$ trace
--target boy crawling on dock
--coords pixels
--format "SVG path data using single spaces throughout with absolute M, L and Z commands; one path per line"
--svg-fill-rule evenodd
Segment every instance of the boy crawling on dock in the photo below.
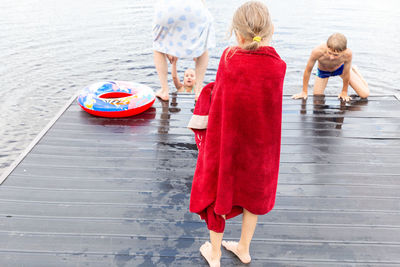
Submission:
M 308 84 L 312 70 L 317 60 L 318 62 L 317 76 L 315 80 L 313 94 L 316 95 L 323 95 L 328 82 L 329 77 L 336 76 L 340 76 L 343 81 L 343 87 L 341 92 L 338 96 L 338 98 L 347 102 L 351 100 L 351 98 L 348 94 L 348 86 L 349 84 L 361 98 L 367 98 L 369 95 L 369 90 L 368 85 L 358 70 L 357 67 L 351 64 L 352 60 L 352 51 L 347 46 L 347 39 L 342 33 L 333 33 L 328 39 L 326 43 L 320 45 L 313 49 L 304 72 L 303 79 L 303 88 L 302 92 L 291 96 L 295 99 L 307 99 L 308 89 Z

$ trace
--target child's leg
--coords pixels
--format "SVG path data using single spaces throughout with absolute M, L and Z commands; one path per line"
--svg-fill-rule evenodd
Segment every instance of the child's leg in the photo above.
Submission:
M 353 65 L 350 72 L 350 79 L 349 83 L 350 85 L 358 95 L 362 98 L 366 98 L 368 97 L 370 92 L 368 86 L 368 84 L 363 77 L 360 72 L 359 72 L 357 67 Z
M 217 233 L 213 231 L 210 231 L 210 237 L 211 243 L 207 241 L 200 247 L 200 251 L 203 256 L 207 261 L 211 267 L 219 267 L 220 265 L 221 251 L 221 244 L 223 236 L 223 233 Z
M 250 245 L 256 226 L 258 218 L 258 215 L 253 214 L 245 209 L 243 211 L 242 228 L 241 237 L 239 242 L 228 241 L 223 241 L 222 244 L 226 249 L 232 252 L 244 263 L 248 263 L 251 261 L 250 252 L 249 254 Z
M 209 56 L 208 55 L 208 51 L 205 51 L 200 57 L 196 58 L 195 63 L 196 82 L 195 89 L 195 99 L 197 99 L 201 92 L 203 86 L 203 82 L 208 63 Z
M 313 93 L 315 95 L 323 95 L 328 82 L 329 78 L 324 78 L 316 77 L 315 79 Z
M 168 65 L 166 59 L 166 55 L 163 53 L 156 51 L 154 51 L 154 61 L 159 78 L 161 86 L 161 90 L 160 90 L 156 92 L 156 96 L 160 98 L 165 101 L 169 99 L 168 75 Z

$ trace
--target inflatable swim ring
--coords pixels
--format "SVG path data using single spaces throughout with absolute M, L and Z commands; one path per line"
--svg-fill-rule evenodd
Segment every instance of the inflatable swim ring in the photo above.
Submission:
M 152 106 L 155 100 L 155 95 L 153 91 L 150 87 L 135 82 L 119 81 L 108 81 L 106 82 L 99 82 L 91 85 L 83 89 L 77 100 L 82 109 L 91 114 L 96 116 L 107 117 L 126 117 L 138 114 L 145 111 Z

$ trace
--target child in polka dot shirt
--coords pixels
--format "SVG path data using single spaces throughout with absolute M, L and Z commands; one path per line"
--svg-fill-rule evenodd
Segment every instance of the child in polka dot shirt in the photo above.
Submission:
M 153 40 L 154 60 L 157 72 L 160 80 L 161 89 L 155 93 L 161 100 L 169 100 L 168 73 L 167 57 L 172 64 L 171 58 L 186 58 L 195 59 L 195 73 L 193 79 L 195 78 L 194 90 L 197 97 L 200 93 L 203 85 L 203 81 L 208 62 L 208 48 L 215 46 L 215 36 L 212 24 L 213 20 L 203 1 L 199 0 L 158 0 L 155 7 L 155 11 L 153 33 Z M 174 83 L 178 90 L 182 90 L 178 83 Z

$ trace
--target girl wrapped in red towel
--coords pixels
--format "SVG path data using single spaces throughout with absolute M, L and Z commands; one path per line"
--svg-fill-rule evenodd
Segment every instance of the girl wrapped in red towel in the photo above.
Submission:
M 281 135 L 282 92 L 286 66 L 273 47 L 269 46 L 274 29 L 267 7 L 261 2 L 251 1 L 240 6 L 234 14 L 231 32 L 235 34 L 239 46 L 227 48 L 221 57 L 215 82 L 207 85 L 202 91 L 195 108 L 193 116 L 188 126 L 194 131 L 199 153 L 191 192 L 190 211 L 198 214 L 206 221 L 210 234 L 211 243 L 207 241 L 199 250 L 211 266 L 220 266 L 221 244 L 238 256 L 243 263 L 251 262 L 249 251 L 250 244 L 256 225 L 258 216 L 268 213 L 274 207 L 279 167 Z M 236 216 L 243 213 L 241 238 L 239 242 L 226 242 L 222 240 L 226 220 Z

